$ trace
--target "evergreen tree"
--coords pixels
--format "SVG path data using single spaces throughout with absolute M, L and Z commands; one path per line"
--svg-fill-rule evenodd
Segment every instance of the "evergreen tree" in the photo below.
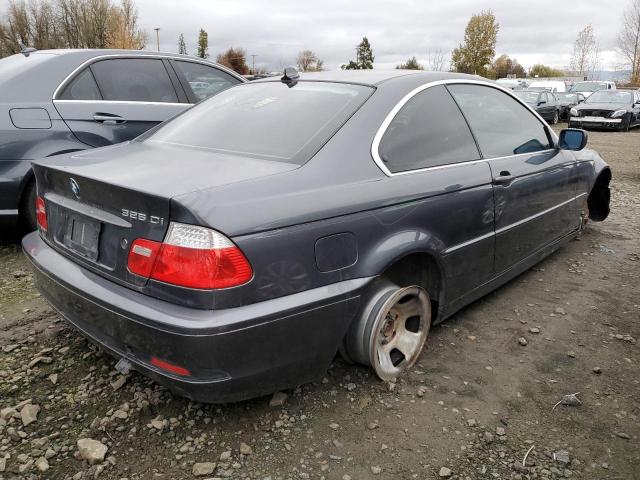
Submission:
M 417 60 L 415 56 L 413 56 L 407 60 L 407 62 L 396 66 L 396 69 L 401 69 L 420 70 L 424 70 L 424 68 Z
M 208 34 L 204 29 L 200 29 L 198 39 L 197 56 L 201 58 L 209 58 L 208 47 Z
M 340 68 L 350 70 L 363 69 L 373 69 L 374 57 L 371 46 L 366 36 L 361 41 L 357 48 L 357 56 L 356 61 L 351 60 L 347 65 L 343 64 Z
M 184 36 L 182 33 L 179 36 L 178 42 L 179 54 L 188 55 Z

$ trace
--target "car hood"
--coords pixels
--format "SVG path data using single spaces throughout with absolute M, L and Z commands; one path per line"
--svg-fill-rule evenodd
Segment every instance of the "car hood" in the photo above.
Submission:
M 579 110 L 599 110 L 612 111 L 624 109 L 629 109 L 629 105 L 622 103 L 583 103 L 575 107 Z
M 232 155 L 187 146 L 148 141 L 133 141 L 117 145 L 47 158 L 36 163 L 63 171 L 68 174 L 95 180 L 120 187 L 170 198 L 176 196 L 203 189 L 226 185 L 289 171 L 298 168 L 298 165 L 283 162 Z

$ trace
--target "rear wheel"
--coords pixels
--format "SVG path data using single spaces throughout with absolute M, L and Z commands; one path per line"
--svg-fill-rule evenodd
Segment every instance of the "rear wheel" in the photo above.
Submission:
M 370 291 L 360 318 L 350 329 L 341 350 L 347 359 L 372 367 L 378 377 L 383 380 L 392 380 L 416 363 L 426 341 L 431 323 L 431 305 L 429 296 L 425 290 L 418 286 L 400 287 L 387 280 L 380 280 Z
M 555 125 L 559 122 L 559 114 L 557 110 L 554 113 L 553 119 L 552 120 L 552 124 Z
M 32 180 L 25 188 L 20 207 L 20 220 L 22 228 L 29 232 L 36 230 L 37 226 L 35 205 L 36 199 L 36 186 L 35 181 Z

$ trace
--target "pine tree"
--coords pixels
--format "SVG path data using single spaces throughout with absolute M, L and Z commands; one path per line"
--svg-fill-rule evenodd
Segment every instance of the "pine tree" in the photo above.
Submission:
M 184 37 L 185 36 L 181 33 L 179 36 L 178 42 L 179 54 L 187 55 L 188 54 Z
M 202 29 L 200 29 L 198 40 L 197 56 L 201 58 L 209 58 L 208 47 L 208 35 L 206 31 Z
M 340 66 L 343 69 L 351 70 L 360 69 L 373 69 L 374 57 L 371 46 L 366 36 L 362 40 L 358 46 L 356 51 L 357 55 L 356 61 L 351 60 L 348 64 Z
M 424 70 L 424 68 L 417 60 L 415 56 L 413 56 L 407 60 L 407 62 L 396 66 L 396 69 L 401 69 L 420 70 Z

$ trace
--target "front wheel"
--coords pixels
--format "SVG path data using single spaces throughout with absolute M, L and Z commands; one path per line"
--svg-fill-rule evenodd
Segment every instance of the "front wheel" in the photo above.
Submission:
M 622 124 L 621 130 L 624 132 L 629 132 L 630 130 L 631 119 L 629 118 L 625 119 L 623 119 Z
M 559 121 L 559 114 L 557 110 L 554 113 L 554 115 L 552 121 L 552 125 L 556 125 Z
M 371 367 L 381 380 L 392 380 L 413 366 L 419 357 L 427 338 L 431 323 L 431 305 L 428 293 L 419 286 L 400 287 L 387 280 L 381 280 L 369 293 L 361 316 L 351 328 L 347 334 L 343 348 L 349 359 Z

